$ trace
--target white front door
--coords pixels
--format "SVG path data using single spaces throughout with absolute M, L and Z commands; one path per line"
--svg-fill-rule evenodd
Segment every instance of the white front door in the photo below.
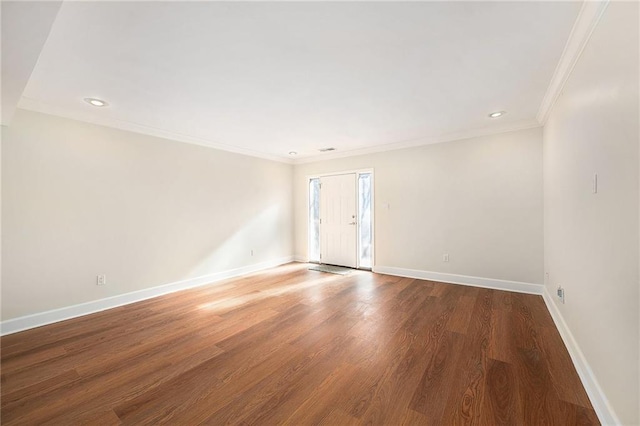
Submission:
M 357 201 L 356 173 L 322 177 L 320 181 L 320 243 L 321 263 L 355 268 L 357 264 Z

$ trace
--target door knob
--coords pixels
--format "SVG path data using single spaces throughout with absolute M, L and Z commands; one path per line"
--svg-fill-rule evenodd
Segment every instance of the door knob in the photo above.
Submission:
M 358 223 L 354 221 L 355 222 L 350 222 L 349 225 L 355 225 Z

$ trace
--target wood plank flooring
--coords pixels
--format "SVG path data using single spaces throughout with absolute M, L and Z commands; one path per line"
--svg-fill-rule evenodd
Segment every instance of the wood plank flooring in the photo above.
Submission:
M 1 420 L 3 425 L 34 424 L 72 425 L 163 424 L 184 425 L 207 424 L 448 425 L 453 424 L 520 425 L 559 424 L 600 424 L 541 297 L 355 271 L 349 277 L 310 271 L 302 264 L 290 264 L 255 275 L 196 288 L 1 338 Z

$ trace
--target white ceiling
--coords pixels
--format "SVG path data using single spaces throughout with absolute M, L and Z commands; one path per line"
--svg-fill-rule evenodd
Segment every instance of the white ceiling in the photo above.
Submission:
M 19 1 L 4 1 L 0 3 L 1 13 L 1 22 L 0 26 L 2 45 L 1 77 L 2 83 L 1 110 L 1 125 L 9 125 L 18 103 L 27 84 L 31 73 L 37 61 L 62 2 L 58 1 L 39 2 Z
M 321 155 L 317 149 L 332 146 L 340 152 L 375 150 L 442 140 L 456 136 L 535 126 L 535 117 L 582 4 L 577 2 L 387 2 L 381 3 L 349 2 L 64 2 L 61 8 L 20 101 L 20 107 L 255 155 L 288 159 L 288 151 L 297 151 L 299 159 Z M 94 108 L 83 102 L 86 97 L 98 97 L 111 103 L 108 108 Z M 504 117 L 492 121 L 486 114 L 499 110 L 509 111 Z

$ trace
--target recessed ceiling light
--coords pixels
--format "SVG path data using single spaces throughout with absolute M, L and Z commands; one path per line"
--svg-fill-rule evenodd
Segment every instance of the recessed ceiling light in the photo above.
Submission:
M 97 107 L 103 107 L 108 106 L 108 103 L 105 101 L 100 99 L 94 98 L 85 98 L 84 100 L 91 105 Z
M 296 156 L 297 154 L 297 152 L 295 151 L 290 151 L 288 154 L 291 156 Z
M 502 116 L 507 112 L 503 111 L 499 111 L 491 113 L 489 115 L 490 118 L 497 118 Z

